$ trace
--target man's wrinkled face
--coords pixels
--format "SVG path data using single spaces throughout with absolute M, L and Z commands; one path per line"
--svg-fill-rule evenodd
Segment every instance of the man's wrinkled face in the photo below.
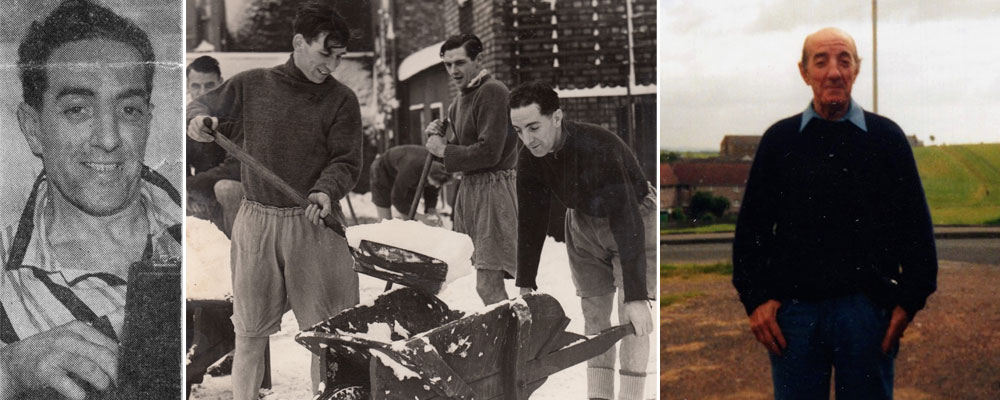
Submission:
M 459 88 L 464 88 L 481 72 L 480 58 L 481 54 L 475 59 L 469 58 L 463 46 L 445 51 L 442 60 L 448 74 Z
M 511 119 L 513 127 L 524 144 L 535 157 L 542 157 L 549 153 L 554 151 L 561 134 L 561 128 L 562 110 L 556 110 L 550 115 L 542 114 L 539 104 L 532 104 L 527 106 L 511 109 Z
M 327 40 L 329 34 L 323 31 L 309 43 L 298 33 L 293 41 L 295 64 L 312 83 L 322 83 L 329 77 L 338 66 L 342 57 L 347 53 L 346 44 L 338 43 L 334 40 Z
M 220 76 L 214 72 L 200 72 L 192 69 L 187 77 L 188 87 L 188 93 L 191 100 L 193 100 L 210 91 L 218 86 L 223 82 Z
M 850 103 L 852 86 L 859 72 L 859 65 L 855 57 L 856 51 L 853 41 L 843 35 L 829 31 L 824 31 L 811 36 L 807 41 L 805 47 L 807 55 L 806 64 L 800 64 L 800 72 L 803 79 L 813 90 L 814 101 L 817 105 L 838 108 Z
M 152 109 L 146 87 L 143 64 L 136 49 L 124 43 L 100 39 L 89 39 L 66 44 L 54 50 L 47 61 L 46 73 L 48 82 L 40 111 L 24 103 L 19 109 L 18 115 L 22 130 L 34 154 L 41 157 L 49 181 L 67 201 L 86 213 L 97 216 L 112 215 L 125 207 L 138 197 L 141 169 L 148 136 Z

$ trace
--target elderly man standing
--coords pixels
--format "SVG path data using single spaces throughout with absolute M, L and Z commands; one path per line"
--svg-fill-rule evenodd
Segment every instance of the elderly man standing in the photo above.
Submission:
M 330 214 L 343 224 L 344 218 L 338 202 L 354 187 L 360 176 L 362 157 L 362 129 L 359 103 L 353 91 L 331 76 L 346 52 L 350 34 L 348 24 L 326 1 L 299 4 L 292 26 L 292 53 L 284 65 L 247 71 L 234 76 L 219 87 L 193 100 L 188 107 L 188 137 L 201 141 L 212 141 L 211 129 L 206 126 L 206 120 L 238 125 L 243 135 L 243 149 L 301 193 L 307 193 L 311 204 L 304 208 L 267 182 L 264 177 L 243 165 L 241 176 L 246 196 L 237 214 L 232 233 L 234 323 L 236 338 L 233 373 L 235 400 L 256 400 L 263 375 L 263 359 L 268 337 L 279 331 L 286 305 L 290 305 L 302 330 L 359 303 L 358 275 L 352 270 L 353 261 L 346 240 L 323 225 L 322 218 Z M 312 357 L 313 390 L 319 385 L 319 357 Z
M 170 324 L 143 327 L 132 323 L 156 314 L 179 320 L 180 222 L 182 215 L 179 194 L 164 177 L 143 166 L 153 107 L 150 102 L 155 65 L 154 50 L 145 32 L 132 22 L 88 0 L 66 0 L 43 21 L 32 24 L 19 49 L 23 102 L 17 110 L 17 120 L 32 152 L 42 160 L 43 170 L 36 179 L 15 231 L 3 230 L 3 268 L 0 272 L 0 398 L 44 399 L 98 397 L 118 386 L 116 398 L 175 398 L 179 390 L 179 322 L 172 324 L 173 332 L 161 332 L 167 340 L 165 347 L 147 349 L 147 360 L 128 359 L 134 350 L 127 347 L 136 333 L 172 329 Z M 140 288 L 135 280 L 146 274 L 173 274 L 176 287 Z M 156 378 L 138 382 L 130 381 L 129 365 L 152 360 L 163 363 L 147 372 Z M 132 309 L 136 295 L 153 297 L 159 308 Z M 145 394 L 121 390 L 121 386 L 141 385 Z
M 462 176 L 454 211 L 454 227 L 456 231 L 469 235 L 474 245 L 473 264 L 477 271 L 477 292 L 484 303 L 488 305 L 507 299 L 503 281 L 515 276 L 516 227 L 512 222 L 517 220 L 516 177 L 515 165 L 517 139 L 510 124 L 508 104 L 509 92 L 505 85 L 491 76 L 482 65 L 483 44 L 476 35 L 466 34 L 449 37 L 442 45 L 439 53 L 447 70 L 460 92 L 448 110 L 450 125 L 446 127 L 439 119 L 431 122 L 424 131 L 429 135 L 425 147 L 435 156 L 443 158 L 446 172 L 450 173 L 461 172 Z M 456 135 L 451 144 L 443 137 Z
M 581 299 L 586 334 L 592 335 L 610 327 L 616 289 L 619 322 L 633 324 L 636 334 L 624 338 L 621 345 L 620 385 L 619 399 L 642 399 L 650 348 L 648 334 L 653 330 L 650 299 L 655 298 L 657 272 L 656 192 L 645 178 L 633 153 L 617 135 L 599 126 L 564 119 L 557 93 L 544 83 L 532 82 L 516 87 L 511 96 L 511 117 L 514 128 L 524 144 L 519 153 L 518 168 L 518 200 L 520 213 L 518 217 L 517 282 L 523 294 L 537 288 L 536 276 L 549 218 L 549 206 L 553 194 L 566 206 L 565 238 L 573 282 Z M 588 397 L 592 399 L 614 399 L 615 348 L 588 361 L 587 377 Z
M 891 399 L 893 384 L 893 363 L 902 333 L 936 287 L 937 262 L 931 220 L 912 152 L 900 127 L 887 118 L 863 110 L 850 96 L 861 63 L 853 40 L 845 31 L 828 27 L 806 37 L 799 69 L 804 82 L 812 88 L 813 99 L 804 112 L 776 123 L 764 133 L 752 167 L 737 224 L 733 252 L 734 269 L 733 282 L 746 309 L 754 335 L 769 351 L 776 399 L 827 398 L 833 367 L 837 398 Z

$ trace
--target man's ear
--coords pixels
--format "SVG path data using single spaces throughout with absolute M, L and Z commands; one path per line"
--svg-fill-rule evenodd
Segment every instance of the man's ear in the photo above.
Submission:
M 801 61 L 797 64 L 799 69 L 800 75 L 804 82 L 808 85 L 810 84 L 807 75 L 805 67 Z
M 298 50 L 303 46 L 307 44 L 305 39 L 303 35 L 301 34 L 295 34 L 293 38 L 293 49 Z
M 561 127 L 561 122 L 563 118 L 563 113 L 561 109 L 558 109 L 554 111 L 552 115 L 554 123 L 556 127 Z
M 40 118 L 38 111 L 33 107 L 23 102 L 18 106 L 17 115 L 20 129 L 24 135 L 33 154 L 38 157 L 42 157 L 42 144 L 40 138 L 41 133 Z

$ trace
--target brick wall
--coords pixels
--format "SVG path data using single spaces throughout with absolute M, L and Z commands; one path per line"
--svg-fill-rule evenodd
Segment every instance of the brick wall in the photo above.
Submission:
M 398 63 L 411 54 L 432 44 L 442 41 L 446 38 L 445 25 L 440 22 L 445 2 L 452 2 L 456 0 L 423 0 L 419 1 L 405 0 L 395 0 L 394 5 L 394 28 Z

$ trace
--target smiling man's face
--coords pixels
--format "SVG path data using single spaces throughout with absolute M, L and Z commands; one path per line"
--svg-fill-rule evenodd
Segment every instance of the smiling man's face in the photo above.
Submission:
M 124 43 L 100 39 L 89 39 L 65 44 L 51 53 L 46 66 L 47 86 L 40 111 L 26 104 L 21 104 L 18 114 L 21 127 L 34 154 L 41 157 L 49 181 L 67 201 L 86 213 L 97 216 L 112 215 L 125 207 L 138 197 L 140 174 L 149 132 L 152 107 L 146 87 L 143 65 L 136 49 Z
M 307 79 L 314 83 L 323 83 L 338 66 L 342 58 L 347 52 L 346 46 L 333 40 L 328 40 L 329 34 L 325 32 L 320 34 L 310 42 L 305 40 L 300 33 L 293 39 L 295 64 L 303 73 Z

